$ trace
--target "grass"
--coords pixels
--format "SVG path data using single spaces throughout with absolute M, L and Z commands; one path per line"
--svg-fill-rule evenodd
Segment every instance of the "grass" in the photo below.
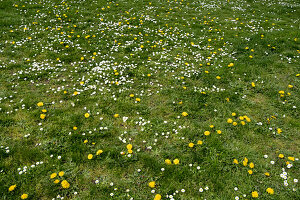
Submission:
M 300 137 L 299 102 L 300 20 L 300 2 L 296 0 L 276 0 L 272 1 L 236 0 L 193 1 L 189 0 L 151 1 L 121 0 L 109 1 L 76 0 L 72 1 L 0 0 L 0 180 L 0 192 L 2 199 L 168 199 L 196 200 L 201 199 L 299 199 L 299 180 Z M 151 181 L 155 181 L 155 188 L 148 187 Z M 179 164 L 174 164 L 175 159 L 179 160 Z M 98 149 L 104 152 L 97 155 Z M 64 185 L 65 179 L 70 185 Z M 65 172 L 59 177 L 58 172 Z M 169 158 L 171 164 L 166 163 Z

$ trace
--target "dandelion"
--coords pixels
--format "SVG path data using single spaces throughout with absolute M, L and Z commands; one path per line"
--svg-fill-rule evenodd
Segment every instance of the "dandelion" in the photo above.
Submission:
M 93 158 L 93 155 L 92 154 L 88 154 L 88 158 L 89 160 Z
M 265 172 L 264 175 L 266 176 L 270 176 L 270 173 L 269 172 Z
M 174 159 L 173 162 L 176 166 L 177 165 L 179 164 L 179 159 Z
M 223 132 L 221 130 L 217 130 L 217 134 L 221 134 Z
M 60 171 L 58 175 L 61 177 L 65 174 L 64 173 L 63 171 Z
M 22 194 L 21 197 L 21 199 L 27 199 L 28 198 L 28 194 Z
M 62 187 L 65 188 L 65 189 L 70 187 L 70 184 L 65 180 L 64 179 L 61 183 Z
M 114 117 L 117 118 L 119 117 L 119 114 L 114 114 Z
M 259 196 L 257 191 L 253 191 L 252 194 L 253 199 L 254 198 L 258 198 L 258 196 Z
M 11 191 L 13 191 L 16 187 L 16 185 L 11 185 L 8 190 Z
M 57 175 L 56 173 L 52 173 L 50 176 L 51 179 L 55 178 Z
M 38 107 L 42 107 L 44 105 L 43 102 L 38 102 L 37 105 Z
M 56 184 L 57 184 L 61 181 L 57 179 L 53 182 Z
M 140 98 L 136 98 L 136 101 L 139 102 L 142 100 Z
M 203 141 L 199 140 L 198 139 L 197 144 L 202 145 L 203 143 Z
M 44 114 L 40 114 L 40 118 L 43 119 L 45 119 L 46 115 Z
M 230 118 L 228 118 L 227 121 L 227 123 L 232 123 L 234 121 Z
M 205 131 L 204 134 L 205 136 L 209 136 L 210 134 L 210 132 L 209 131 Z
M 156 194 L 154 198 L 154 200 L 161 200 L 161 198 L 162 198 L 160 194 Z
M 172 164 L 171 160 L 167 159 L 166 158 L 165 162 L 167 165 L 171 165 Z
M 266 192 L 272 195 L 273 193 L 274 195 L 274 190 L 272 188 L 268 188 L 267 187 Z
M 254 168 L 254 163 L 251 162 L 249 165 L 250 168 Z
M 96 155 L 99 155 L 103 153 L 103 150 L 98 150 L 96 153 Z
M 156 184 L 155 185 L 155 181 L 151 181 L 153 182 L 149 182 L 149 184 L 148 184 L 150 188 L 154 188 Z
M 86 113 L 84 114 L 85 118 L 87 118 L 91 115 L 88 113 Z
M 280 158 L 284 158 L 284 155 L 283 154 L 279 154 L 278 157 Z
M 235 164 L 239 164 L 238 160 L 236 159 L 234 159 L 233 162 Z
M 182 116 L 186 117 L 187 115 L 188 117 L 188 113 L 186 112 L 182 112 Z

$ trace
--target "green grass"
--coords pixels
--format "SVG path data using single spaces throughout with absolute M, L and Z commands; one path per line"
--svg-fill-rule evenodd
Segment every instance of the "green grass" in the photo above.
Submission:
M 258 191 L 258 199 L 299 199 L 299 174 L 300 139 L 299 135 L 300 81 L 300 0 L 255 1 L 251 0 L 225 1 L 159 0 L 151 1 L 123 0 L 109 1 L 0 0 L 0 195 L 2 199 L 21 199 L 21 195 L 28 194 L 28 199 L 119 199 L 154 199 L 158 193 L 164 199 L 196 200 L 201 199 L 255 199 L 251 192 Z M 179 159 L 179 165 L 165 163 L 165 159 Z M 51 179 L 50 175 L 62 171 L 65 175 Z M 71 186 L 64 189 L 60 183 L 66 179 Z M 148 187 L 151 180 L 156 182 L 155 188 Z M 274 194 L 267 194 L 266 188 L 273 188 Z M 242 165 L 245 157 L 249 160 L 246 166 Z M 46 108 L 45 119 L 39 118 Z M 132 154 L 127 148 L 128 143 L 132 145 Z M 17 185 L 13 191 L 8 191 L 11 185 Z M 287 173 L 285 186 L 283 170 Z M 227 123 L 229 118 L 238 124 Z M 204 135 L 204 131 L 211 131 L 209 136 Z M 104 153 L 95 155 L 100 148 Z M 43 102 L 43 106 L 37 106 L 38 102 Z M 240 164 L 233 164 L 235 158 Z M 88 159 L 89 154 L 93 155 L 93 159 Z M 204 144 L 197 144 L 200 139 Z M 252 161 L 254 168 L 249 168 Z M 87 119 L 85 113 L 91 114 Z M 191 149 L 189 143 L 195 144 Z

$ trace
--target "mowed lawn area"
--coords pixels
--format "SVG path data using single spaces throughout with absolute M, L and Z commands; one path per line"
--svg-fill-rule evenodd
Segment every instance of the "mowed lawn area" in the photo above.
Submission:
M 7 200 L 29 199 L 34 200 L 62 199 L 69 200 L 232 200 L 300 200 L 299 182 L 300 171 L 300 0 L 112 0 L 0 0 L 0 199 Z

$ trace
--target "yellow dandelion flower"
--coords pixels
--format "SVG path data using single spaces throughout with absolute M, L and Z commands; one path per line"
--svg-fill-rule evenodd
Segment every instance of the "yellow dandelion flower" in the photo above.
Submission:
M 91 115 L 88 113 L 86 113 L 84 114 L 85 118 L 87 118 Z
M 154 188 L 156 184 L 155 185 L 155 181 L 151 181 L 153 182 L 149 182 L 148 186 L 149 184 L 149 187 Z
M 195 147 L 194 146 L 194 143 L 190 143 L 187 145 L 191 148 Z
M 186 112 L 182 112 L 182 116 L 186 117 L 187 115 L 188 117 L 188 113 Z
M 171 160 L 167 159 L 166 158 L 165 162 L 167 165 L 171 165 L 172 164 Z
M 236 159 L 234 159 L 233 162 L 235 164 L 239 164 L 238 160 Z
M 253 199 L 254 198 L 258 198 L 259 195 L 257 191 L 253 191 L 252 194 Z
M 174 159 L 173 162 L 175 165 L 178 165 L 180 161 L 178 160 L 180 159 Z
M 96 153 L 96 155 L 99 155 L 103 153 L 103 150 L 98 150 Z
M 210 131 L 205 131 L 204 134 L 205 136 L 209 136 L 210 135 Z
M 70 184 L 65 180 L 64 179 L 61 183 L 62 187 L 65 188 L 69 188 L 70 186 Z
M 197 144 L 202 145 L 203 143 L 203 141 L 199 140 L 198 140 Z
M 51 179 L 55 178 L 57 175 L 56 173 L 52 173 L 50 176 Z
M 21 197 L 21 199 L 27 199 L 28 198 L 28 194 L 22 194 Z
M 266 192 L 272 195 L 273 193 L 274 195 L 274 190 L 272 188 L 268 188 L 267 187 Z
M 42 107 L 44 105 L 43 102 L 38 102 L 37 105 L 38 107 Z
M 64 173 L 63 171 L 60 171 L 58 175 L 61 177 L 65 174 Z
M 13 191 L 16 187 L 16 185 L 11 185 L 8 190 L 11 191 Z
M 154 200 L 161 200 L 161 195 L 160 194 L 156 194 L 154 198 Z
M 88 154 L 88 158 L 89 160 L 93 158 L 93 155 L 92 154 Z

